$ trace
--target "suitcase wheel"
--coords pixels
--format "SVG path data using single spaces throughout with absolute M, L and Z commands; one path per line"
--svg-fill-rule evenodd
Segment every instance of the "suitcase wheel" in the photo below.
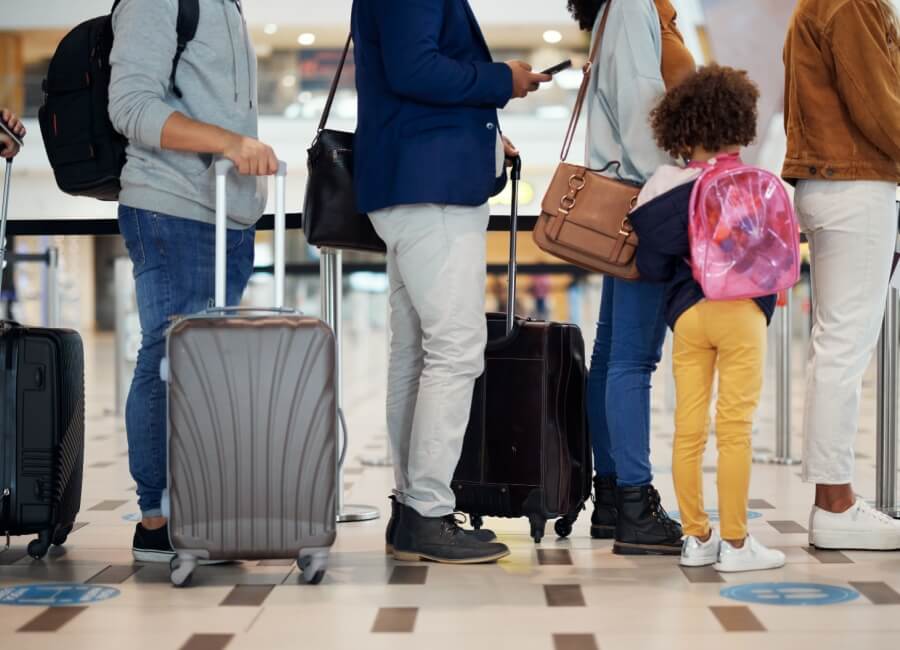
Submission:
M 536 544 L 540 543 L 545 533 L 546 519 L 537 515 L 530 515 L 529 520 L 531 527 L 531 536 Z
M 305 549 L 300 551 L 297 562 L 298 567 L 301 572 L 301 577 L 306 584 L 313 585 L 317 585 L 321 583 L 324 578 L 327 571 L 328 559 L 328 549 Z
M 554 529 L 557 535 L 561 538 L 566 538 L 570 536 L 573 530 L 573 523 L 570 518 L 564 516 L 557 519 L 554 525 Z
M 30 557 L 31 557 L 35 560 L 42 560 L 47 554 L 51 545 L 51 531 L 42 531 L 39 535 L 38 539 L 34 540 L 28 544 L 27 551 Z
M 483 517 L 480 515 L 471 515 L 470 521 L 472 525 L 475 530 L 479 530 L 483 527 L 484 523 Z
M 170 562 L 170 578 L 173 585 L 178 588 L 183 588 L 189 586 L 192 580 L 193 573 L 197 565 L 197 559 L 190 557 L 186 557 L 174 556 Z
M 68 538 L 68 536 L 72 531 L 74 527 L 73 525 L 67 525 L 59 528 L 55 531 L 52 542 L 56 546 L 61 546 L 65 544 Z

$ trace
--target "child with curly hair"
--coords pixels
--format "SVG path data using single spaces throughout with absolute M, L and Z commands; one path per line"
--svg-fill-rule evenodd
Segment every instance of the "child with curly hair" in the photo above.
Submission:
M 752 458 L 751 435 L 753 417 L 760 399 L 766 343 L 766 330 L 775 308 L 775 295 L 750 300 L 708 301 L 691 271 L 688 229 L 691 194 L 704 165 L 726 158 L 734 158 L 756 138 L 759 90 L 743 71 L 711 65 L 698 71 L 668 92 L 651 114 L 652 129 L 661 148 L 690 163 L 684 167 L 662 166 L 643 189 L 630 219 L 639 238 L 637 264 L 643 279 L 667 283 L 666 318 L 675 335 L 673 363 L 676 385 L 676 427 L 673 455 L 673 477 L 685 534 L 681 558 L 682 566 L 713 566 L 722 573 L 774 569 L 784 565 L 785 554 L 765 547 L 747 533 L 747 506 Z M 719 376 L 716 427 L 718 454 L 718 505 L 721 523 L 721 537 L 712 527 L 704 508 L 702 463 L 709 432 L 709 409 L 716 370 Z

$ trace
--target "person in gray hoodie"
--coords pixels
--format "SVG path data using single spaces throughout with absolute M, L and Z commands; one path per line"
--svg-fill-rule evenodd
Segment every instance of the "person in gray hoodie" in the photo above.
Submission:
M 215 188 L 214 161 L 223 156 L 236 164 L 229 177 L 227 295 L 228 305 L 238 304 L 253 269 L 255 226 L 266 204 L 266 176 L 276 173 L 277 159 L 271 148 L 257 140 L 257 63 L 239 0 L 199 0 L 200 17 L 197 32 L 181 56 L 175 79 L 171 78 L 177 43 L 178 0 L 122 0 L 113 13 L 114 46 L 111 55 L 109 111 L 113 126 L 129 140 L 126 164 L 122 173 L 118 222 L 133 264 L 142 342 L 125 410 L 130 470 L 136 483 L 142 521 L 136 525 L 133 547 L 135 561 L 167 563 L 173 555 L 161 502 L 166 485 L 166 391 L 158 370 L 164 354 L 166 326 L 174 315 L 195 313 L 209 306 L 214 294 Z

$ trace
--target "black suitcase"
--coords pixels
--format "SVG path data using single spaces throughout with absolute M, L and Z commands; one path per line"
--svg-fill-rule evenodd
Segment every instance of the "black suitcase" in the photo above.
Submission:
M 517 207 L 521 161 L 516 159 L 511 175 L 513 186 L 508 305 L 507 314 L 489 314 L 485 372 L 476 382 L 471 415 L 462 452 L 452 483 L 459 510 L 470 515 L 474 526 L 480 529 L 483 516 L 510 517 L 528 517 L 534 542 L 541 542 L 548 519 L 556 519 L 555 530 L 560 537 L 567 537 L 591 493 L 592 459 L 585 404 L 587 374 L 583 338 L 577 325 L 514 318 L 516 263 Z
M 51 544 L 62 545 L 73 528 L 81 500 L 84 446 L 84 357 L 82 340 L 77 332 L 68 330 L 24 327 L 12 322 L 0 322 L 0 468 L 0 531 L 8 540 L 11 535 L 39 535 L 28 547 L 28 553 L 35 559 L 44 558 Z M 5 232 L 11 165 L 10 160 L 6 167 L 0 228 L 0 243 Z M 5 256 L 0 246 L 0 267 Z

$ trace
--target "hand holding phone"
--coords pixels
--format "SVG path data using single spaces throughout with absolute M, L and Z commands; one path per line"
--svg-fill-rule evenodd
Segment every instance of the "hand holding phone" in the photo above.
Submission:
M 549 68 L 541 72 L 544 74 L 552 76 L 572 67 L 572 60 L 570 59 L 564 61 Z
M 24 145 L 22 138 L 25 134 L 25 129 L 18 118 L 11 112 L 4 108 L 0 113 L 0 157 L 10 159 L 15 156 Z
M 550 81 L 552 77 L 546 74 L 533 72 L 531 65 L 523 61 L 517 60 L 506 62 L 506 64 L 512 72 L 513 91 L 512 96 L 516 98 L 522 98 L 526 96 L 531 92 L 538 90 L 540 83 L 544 83 Z

